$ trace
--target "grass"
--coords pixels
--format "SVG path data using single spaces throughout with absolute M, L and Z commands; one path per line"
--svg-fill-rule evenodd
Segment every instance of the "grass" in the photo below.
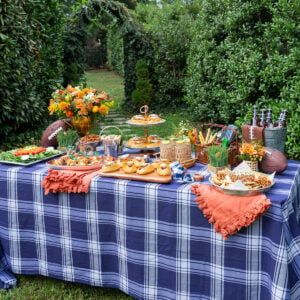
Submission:
M 108 70 L 103 69 L 101 70 L 90 70 L 86 72 L 87 85 L 90 87 L 96 88 L 96 89 L 105 91 L 114 99 L 115 103 L 115 107 L 118 111 L 120 109 L 120 105 L 124 98 L 124 82 L 123 78 L 116 73 Z
M 115 289 L 94 287 L 80 284 L 70 283 L 40 276 L 18 276 L 18 287 L 8 291 L 1 290 L 0 295 L 0 300 L 94 300 L 98 299 L 105 300 L 128 300 L 132 298 Z
M 92 300 L 96 299 L 107 300 L 127 300 L 132 298 L 115 289 L 94 287 L 78 284 L 65 282 L 40 276 L 22 276 L 18 276 L 18 287 L 8 291 L 0 291 L 0 300 Z M 115 100 L 117 109 L 120 109 L 120 105 L 124 97 L 124 87 L 122 77 L 113 72 L 105 70 L 92 70 L 87 72 L 86 71 L 87 82 L 88 86 L 94 87 L 101 90 L 107 91 L 113 98 Z M 170 113 L 162 115 L 166 120 L 164 124 L 150 128 L 150 133 L 157 134 L 162 137 L 166 137 L 171 135 L 175 132 L 178 125 L 181 120 L 187 120 L 188 116 L 184 113 L 177 112 L 179 113 Z M 143 135 L 143 129 L 135 127 L 131 127 L 131 134 Z M 160 113 L 152 109 L 153 113 Z

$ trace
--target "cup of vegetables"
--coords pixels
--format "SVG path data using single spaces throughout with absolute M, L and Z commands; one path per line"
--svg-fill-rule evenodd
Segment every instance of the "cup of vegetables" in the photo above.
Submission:
M 215 173 L 220 170 L 224 169 L 228 167 L 228 149 L 226 146 L 222 145 L 213 145 L 209 147 L 208 147 L 207 151 L 209 159 L 209 161 L 208 170 L 213 173 Z
M 61 131 L 57 134 L 58 148 L 60 150 L 65 151 L 73 147 L 75 148 L 75 145 L 77 141 L 79 138 L 79 136 L 76 130 L 68 129 L 70 130 L 65 131 Z

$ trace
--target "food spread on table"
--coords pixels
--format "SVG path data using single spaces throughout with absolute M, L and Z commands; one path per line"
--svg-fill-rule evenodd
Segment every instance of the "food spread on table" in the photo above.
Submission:
M 151 114 L 149 115 L 136 115 L 131 118 L 128 123 L 135 124 L 144 125 L 160 123 L 165 121 L 165 120 L 161 118 L 156 114 Z
M 128 140 L 127 145 L 127 147 L 132 148 L 156 148 L 160 146 L 160 138 L 156 135 L 150 135 L 147 137 L 140 137 L 136 136 Z
M 99 173 L 100 176 L 110 177 L 123 179 L 144 181 L 151 182 L 163 183 L 167 183 L 171 182 L 172 178 L 172 174 L 169 162 L 163 162 L 158 160 L 150 161 L 148 160 L 147 156 L 136 156 L 138 157 L 130 156 L 125 156 L 113 162 L 104 162 L 104 163 Z
M 204 181 L 211 174 L 209 181 L 215 188 L 243 193 L 254 191 L 263 192 L 271 188 L 274 183 L 273 177 L 266 174 L 257 172 L 252 163 L 259 154 L 262 161 L 260 169 L 268 173 L 273 170 L 276 163 L 283 166 L 279 169 L 284 171 L 284 154 L 275 150 L 266 150 L 262 144 L 254 145 L 258 141 L 252 141 L 246 144 L 238 140 L 237 127 L 233 125 L 205 124 L 198 128 L 182 121 L 178 124 L 177 132 L 173 136 L 161 138 L 155 134 L 149 134 L 148 127 L 165 122 L 157 113 L 149 113 L 149 107 L 146 105 L 140 108 L 140 113 L 133 116 L 127 123 L 134 126 L 144 125 L 144 135 L 129 138 L 125 146 L 145 155 L 133 155 L 121 156 L 123 137 L 121 129 L 114 126 L 106 126 L 97 134 L 88 133 L 80 138 L 75 128 L 59 133 L 59 136 L 64 143 L 67 154 L 51 160 L 47 164 L 51 169 L 81 171 L 98 169 L 101 176 L 121 178 L 153 182 L 161 182 L 166 183 L 173 180 L 181 184 L 196 181 Z M 37 146 L 30 146 L 1 153 L 0 160 L 23 165 L 29 165 L 33 162 L 39 162 L 63 154 L 62 152 L 54 149 Z M 242 159 L 244 163 L 254 171 L 249 170 L 229 171 L 234 165 L 230 160 L 233 156 Z M 208 164 L 204 171 L 197 169 L 190 172 L 186 169 L 194 166 L 196 159 L 204 164 Z M 104 134 L 105 129 L 117 129 L 119 134 Z M 248 156 L 241 156 L 242 150 L 247 146 Z M 99 154 L 99 145 L 103 145 L 104 154 Z M 261 153 L 256 149 L 263 149 Z
M 97 143 L 101 141 L 101 139 L 99 135 L 94 134 L 91 134 L 84 136 L 80 138 L 80 142 L 83 143 Z
M 161 138 L 156 135 L 149 135 L 149 127 L 156 125 L 161 124 L 166 121 L 156 114 L 148 114 L 149 108 L 147 105 L 140 107 L 140 112 L 141 114 L 133 116 L 127 123 L 133 126 L 144 126 L 144 136 L 135 136 L 129 139 L 126 144 L 126 147 L 135 149 L 139 149 L 147 151 L 156 151 L 160 146 Z
M 239 181 L 249 190 L 256 190 L 269 187 L 272 185 L 272 180 L 266 175 L 262 173 L 254 172 L 238 173 L 240 172 L 233 172 L 229 170 L 221 170 L 216 173 L 216 174 L 212 176 L 212 179 L 213 183 L 221 187 L 228 188 Z
M 27 146 L 25 147 L 16 149 L 0 153 L 0 162 L 5 163 L 20 165 L 31 165 L 34 163 L 40 162 L 46 160 L 47 160 L 55 156 L 62 154 L 62 152 L 51 147 L 46 148 L 37 146 Z
M 100 156 L 85 156 L 75 153 L 71 155 L 65 155 L 57 159 L 51 160 L 53 161 L 48 162 L 49 165 L 54 166 L 86 166 L 101 165 L 103 161 L 102 157 Z

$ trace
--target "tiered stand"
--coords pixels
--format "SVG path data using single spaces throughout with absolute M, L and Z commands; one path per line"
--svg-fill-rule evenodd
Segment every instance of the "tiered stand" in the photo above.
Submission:
M 139 124 L 137 123 L 133 123 L 129 120 L 126 122 L 127 124 L 132 126 L 143 127 L 144 131 L 144 137 L 147 142 L 149 135 L 149 127 L 160 125 L 166 122 L 165 121 L 164 119 L 161 119 L 161 121 L 154 123 L 142 124 L 144 123 Z M 127 143 L 126 146 L 128 148 L 134 149 L 138 149 L 142 151 L 140 152 L 147 153 L 159 152 L 159 147 L 150 147 L 152 146 L 144 147 L 139 147 L 129 146 Z M 146 117 L 148 116 L 149 108 L 147 105 L 140 107 L 140 113 Z

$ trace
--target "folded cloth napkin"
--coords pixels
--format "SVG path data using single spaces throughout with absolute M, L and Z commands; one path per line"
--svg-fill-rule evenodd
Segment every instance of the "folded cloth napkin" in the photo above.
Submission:
M 192 192 L 198 196 L 195 199 L 199 207 L 202 211 L 205 217 L 208 219 L 209 223 L 213 224 L 216 232 L 219 232 L 225 240 L 231 235 L 239 231 L 242 227 L 246 227 L 250 225 L 271 206 L 271 201 L 263 194 L 252 196 L 240 196 L 223 194 L 212 186 L 205 184 L 197 184 L 192 186 Z
M 92 178 L 97 175 L 98 171 L 93 170 L 87 171 L 78 171 L 62 170 L 58 170 L 50 169 L 47 176 L 43 179 L 42 185 L 45 191 L 45 195 L 51 192 L 52 193 L 65 192 L 72 193 L 70 192 L 77 193 L 82 193 L 80 192 L 88 193 L 89 189 Z

